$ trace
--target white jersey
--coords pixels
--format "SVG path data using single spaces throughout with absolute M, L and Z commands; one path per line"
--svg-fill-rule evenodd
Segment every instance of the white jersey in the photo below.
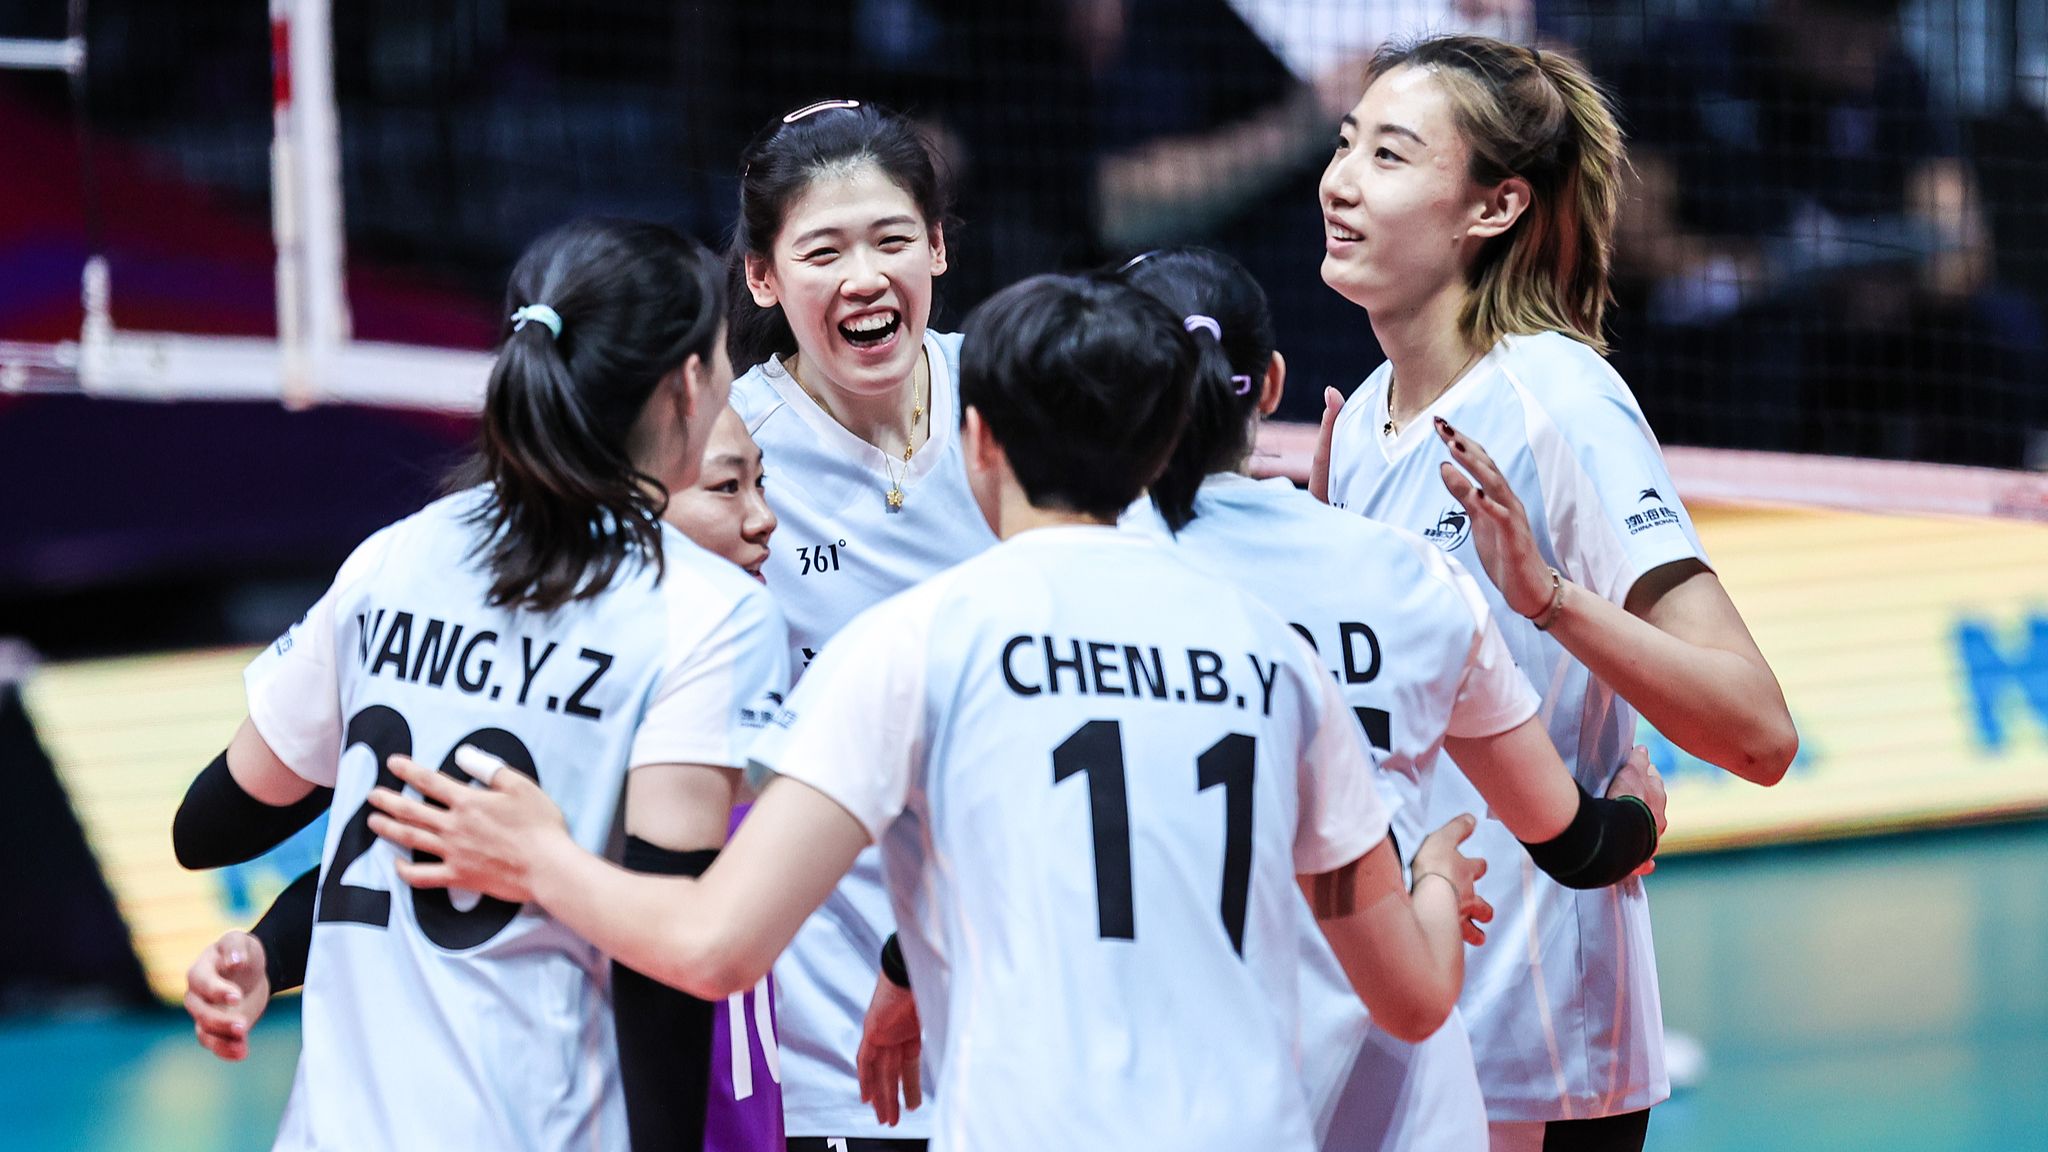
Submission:
M 254 661 L 245 676 L 252 722 L 283 762 L 310 782 L 335 788 L 304 992 L 302 1053 L 276 1145 L 280 1149 L 627 1150 L 627 1135 L 617 1068 L 606 957 L 542 910 L 457 891 L 413 890 L 396 879 L 394 846 L 369 832 L 367 796 L 373 785 L 401 786 L 384 761 L 399 752 L 460 778 L 452 753 L 469 743 L 538 778 L 582 847 L 603 854 L 613 836 L 627 771 L 654 762 L 744 766 L 747 742 L 768 717 L 752 706 L 787 683 L 786 630 L 769 594 L 739 569 L 664 525 L 665 576 L 630 562 L 602 595 L 544 614 L 487 607 L 488 575 L 472 553 L 481 531 L 467 517 L 486 497 L 480 488 L 445 498 L 372 536 L 351 555 L 310 613 Z
M 967 485 L 958 432 L 958 334 L 926 334 L 924 345 L 930 372 L 931 436 L 903 469 L 904 505 L 892 511 L 886 501 L 892 463 L 825 413 L 774 359 L 737 379 L 730 400 L 763 450 L 767 498 L 780 523 L 763 575 L 790 622 L 793 667 L 799 671 L 856 614 L 996 543 Z M 921 1138 L 928 1134 L 925 1109 L 905 1112 L 896 1128 L 882 1127 L 860 1097 L 854 1062 L 866 1009 L 879 973 L 879 948 L 894 929 L 877 848 L 864 851 L 848 875 L 777 960 L 774 970 L 786 1132 L 792 1136 Z
M 1275 615 L 1235 586 L 1192 569 L 1144 535 L 1091 525 L 1031 530 L 863 615 L 828 646 L 755 752 L 764 767 L 810 784 L 843 805 L 886 849 L 892 897 L 927 1045 L 940 1061 L 932 1139 L 935 1150 L 1144 1147 L 1307 1151 L 1315 1146 L 1299 1059 L 1297 873 L 1322 873 L 1359 859 L 1385 836 L 1389 819 L 1355 723 L 1307 645 Z
M 1460 564 L 1411 533 L 1332 509 L 1280 478 L 1260 482 L 1232 473 L 1207 477 L 1196 496 L 1194 519 L 1174 535 L 1148 499 L 1132 507 L 1125 524 L 1172 542 L 1183 560 L 1245 588 L 1311 641 L 1381 759 L 1380 784 L 1396 803 L 1393 825 L 1398 847 L 1410 856 L 1434 827 L 1425 821 L 1445 736 L 1484 737 L 1508 731 L 1534 716 L 1538 699 L 1509 654 L 1478 586 Z M 1300 914 L 1307 964 L 1302 979 L 1306 1080 L 1326 1149 L 1484 1149 L 1487 1141 L 1484 1105 L 1461 1020 L 1456 1014 L 1423 1045 L 1408 1045 L 1369 1028 L 1365 1011 L 1304 903 Z
M 1619 605 L 1641 575 L 1669 562 L 1705 557 L 1687 513 L 1674 492 L 1659 447 L 1629 389 L 1604 360 L 1582 343 L 1554 334 L 1505 338 L 1439 399 L 1392 438 L 1385 437 L 1387 365 L 1354 393 L 1336 421 L 1329 496 L 1338 507 L 1418 532 L 1473 569 L 1478 563 L 1466 515 L 1444 486 L 1438 466 L 1449 457 L 1429 418 L 1440 415 L 1491 455 L 1526 508 L 1541 552 L 1565 577 Z M 1466 849 L 1491 865 L 1478 890 L 1497 909 L 1486 946 L 1469 949 L 1462 1008 L 1493 1121 L 1590 1118 L 1644 1109 L 1669 1096 L 1648 909 L 1640 878 L 1588 892 L 1566 889 L 1539 871 L 1504 824 L 1483 818 Z M 1635 733 L 1636 712 L 1552 639 L 1510 609 L 1489 581 L 1484 588 L 1514 658 L 1542 695 L 1541 716 L 1565 764 L 1589 793 L 1602 795 L 1625 760 Z M 1431 797 L 1428 821 L 1435 825 L 1463 811 L 1485 816 L 1486 804 L 1460 773 L 1445 771 Z

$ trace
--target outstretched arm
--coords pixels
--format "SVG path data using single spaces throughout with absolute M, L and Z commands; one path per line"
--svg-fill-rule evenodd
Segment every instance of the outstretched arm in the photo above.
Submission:
M 416 887 L 461 887 L 516 902 L 534 902 L 612 957 L 659 981 L 708 1000 L 753 987 L 870 840 L 859 822 L 840 805 L 799 780 L 778 777 L 770 783 L 734 838 L 700 879 L 630 873 L 584 850 L 571 839 L 556 806 L 537 785 L 518 772 L 496 771 L 488 788 L 471 787 L 399 755 L 388 764 L 401 779 L 444 810 L 380 787 L 371 793 L 373 831 L 400 846 L 441 856 L 436 864 L 397 860 L 399 878 Z
M 1548 630 L 1576 658 L 1622 696 L 1678 747 L 1752 782 L 1770 786 L 1782 778 L 1797 751 L 1798 738 L 1778 682 L 1715 574 L 1698 560 L 1683 560 L 1656 567 L 1638 579 L 1620 606 L 1566 579 L 1556 584 L 1539 551 L 1523 505 L 1483 448 L 1438 418 L 1436 427 L 1456 462 L 1442 465 L 1444 483 L 1471 518 L 1473 540 L 1488 574 L 1512 610 L 1539 620 L 1556 612 Z
M 1397 1038 L 1414 1044 L 1435 1033 L 1456 1004 L 1462 985 L 1464 955 L 1461 939 L 1479 945 L 1486 937 L 1477 924 L 1491 920 L 1492 908 L 1473 891 L 1473 883 L 1487 870 L 1485 860 L 1465 857 L 1456 850 L 1477 824 L 1473 817 L 1462 814 L 1428 837 L 1416 853 L 1413 894 L 1402 886 L 1400 863 L 1388 838 L 1342 869 L 1297 878 L 1321 928 L 1352 985 L 1380 1027 Z

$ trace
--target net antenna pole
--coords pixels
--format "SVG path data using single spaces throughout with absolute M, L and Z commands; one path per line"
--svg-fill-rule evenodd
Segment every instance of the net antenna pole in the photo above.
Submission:
M 282 398 L 287 407 L 304 408 L 318 402 L 353 334 L 346 290 L 339 129 L 333 86 L 331 0 L 270 0 L 273 78 L 272 213 L 276 254 L 276 294 Z

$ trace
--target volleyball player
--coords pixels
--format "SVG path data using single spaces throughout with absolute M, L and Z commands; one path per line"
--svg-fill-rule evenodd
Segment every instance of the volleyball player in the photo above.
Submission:
M 1414 531 L 1490 577 L 1484 589 L 1514 658 L 1541 692 L 1543 721 L 1565 762 L 1586 791 L 1601 794 L 1626 760 L 1638 711 L 1682 748 L 1762 785 L 1777 781 L 1791 762 L 1798 741 L 1775 678 L 1713 573 L 1633 395 L 1603 359 L 1601 325 L 1622 144 L 1610 109 L 1594 82 L 1569 58 L 1477 37 L 1443 37 L 1379 53 L 1320 185 L 1326 220 L 1325 281 L 1367 311 L 1388 360 L 1345 403 L 1331 390 L 1315 489 L 1339 507 Z M 1640 1148 L 1650 1107 L 1668 1095 L 1649 919 L 1640 881 L 1576 892 L 1543 877 L 1505 824 L 1487 819 L 1472 840 L 1491 866 L 1481 891 L 1501 912 L 1492 935 L 1519 944 L 1476 950 L 1462 1003 L 1498 1149 Z M 1430 799 L 1430 819 L 1488 809 L 1465 775 L 1444 771 Z M 1497 470 L 1478 456 L 1480 443 L 1495 452 Z
M 1183 558 L 1250 591 L 1311 638 L 1381 757 L 1382 778 L 1400 800 L 1394 822 L 1397 844 L 1420 844 L 1440 753 L 1449 753 L 1539 865 L 1568 887 L 1595 888 L 1627 877 L 1653 854 L 1662 819 L 1662 788 L 1645 757 L 1624 770 L 1617 789 L 1640 803 L 1593 799 L 1572 781 L 1536 716 L 1536 696 L 1509 655 L 1480 591 L 1461 565 L 1415 535 L 1330 509 L 1282 478 L 1258 483 L 1245 475 L 1256 419 L 1278 405 L 1285 377 L 1261 286 L 1230 257 L 1200 248 L 1151 253 L 1125 266 L 1118 275 L 1182 313 L 1204 352 L 1189 424 L 1166 472 L 1125 521 L 1173 542 Z M 1382 1032 L 1370 1033 L 1335 965 L 1312 962 L 1304 974 L 1304 1019 L 1327 1040 L 1308 1046 L 1311 1092 L 1326 1100 L 1324 1146 L 1333 1149 L 1485 1149 L 1487 1141 L 1484 1105 L 1462 1022 L 1457 1017 L 1412 1052 Z M 1392 1051 L 1399 1063 L 1376 1061 L 1377 1050 Z
M 625 792 L 627 852 L 661 862 L 721 843 L 748 729 L 765 722 L 751 705 L 786 684 L 786 629 L 762 586 L 658 521 L 665 491 L 691 485 L 729 387 L 716 263 L 700 247 L 661 227 L 623 222 L 582 222 L 540 240 L 523 256 L 508 293 L 515 321 L 493 370 L 472 486 L 375 535 L 351 556 L 322 600 L 248 670 L 252 714 L 217 767 L 249 801 L 281 808 L 322 784 L 334 788 L 338 814 L 328 833 L 307 977 L 303 1052 L 278 1146 L 547 1148 L 628 1146 L 601 953 L 553 920 L 473 893 L 414 892 L 400 886 L 390 849 L 369 833 L 362 797 L 420 750 L 445 755 L 439 774 L 466 782 L 465 764 L 508 763 L 559 798 L 579 844 L 605 847 Z M 245 830 L 204 825 L 219 812 L 188 797 L 184 838 L 235 837 Z
M 544 793 L 502 770 L 488 790 L 461 788 L 403 761 L 400 774 L 448 810 L 377 790 L 377 832 L 442 860 L 399 867 L 418 886 L 462 885 L 540 904 L 618 958 L 704 996 L 743 986 L 768 965 L 867 842 L 884 841 L 906 960 L 926 1003 L 926 1031 L 943 1056 L 932 1128 L 939 1148 L 1149 1147 L 1310 1149 L 1314 1144 L 1296 1063 L 1297 875 L 1352 982 L 1390 1031 L 1420 1039 L 1444 1020 L 1457 993 L 1465 916 L 1486 913 L 1468 894 L 1476 866 L 1454 850 L 1470 820 L 1428 838 L 1418 851 L 1414 900 L 1403 885 L 1366 750 L 1336 688 L 1303 640 L 1243 591 L 1183 564 L 1161 543 L 1115 528 L 1116 516 L 1164 466 L 1185 414 L 1196 354 L 1178 318 L 1145 294 L 1108 282 L 1044 275 L 999 293 L 970 316 L 962 363 L 963 441 L 976 500 L 1003 544 L 865 612 L 828 644 L 755 750 L 770 779 L 751 815 L 701 881 L 626 874 L 574 844 Z
M 945 272 L 947 190 L 925 141 L 908 119 L 843 99 L 798 109 L 768 125 L 742 156 L 739 213 L 731 259 L 732 348 L 736 365 L 748 369 L 735 383 L 732 400 L 767 455 L 769 499 L 783 527 L 763 574 L 791 625 L 792 666 L 798 671 L 857 613 L 995 544 L 969 489 L 959 441 L 958 335 L 929 332 L 935 278 Z M 878 850 L 868 850 L 794 940 L 775 969 L 786 1129 L 791 1152 L 826 1152 L 830 1147 L 916 1149 L 928 1134 L 923 1113 L 911 1111 L 897 1130 L 882 1127 L 862 1103 L 854 1065 L 865 1009 L 879 976 L 882 945 L 894 930 Z

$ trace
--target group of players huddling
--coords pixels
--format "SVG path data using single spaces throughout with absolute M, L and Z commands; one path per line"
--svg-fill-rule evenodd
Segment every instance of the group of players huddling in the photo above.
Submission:
M 1278 405 L 1286 372 L 1260 285 L 1220 253 L 1165 249 L 1089 276 L 1036 276 L 990 297 L 954 335 L 927 331 L 948 200 L 928 147 L 910 121 L 849 99 L 796 110 L 759 135 L 741 160 L 741 212 L 728 261 L 655 224 L 587 220 L 537 240 L 514 270 L 476 456 L 445 497 L 364 541 L 308 615 L 248 668 L 249 719 L 189 792 L 173 834 L 189 867 L 249 859 L 331 810 L 321 867 L 285 891 L 252 935 L 231 932 L 193 964 L 187 1004 L 209 1049 L 239 1059 L 270 994 L 304 982 L 303 1047 L 279 1149 L 669 1149 L 702 1144 L 712 1003 L 773 978 L 789 1149 L 1637 1149 L 1667 1084 L 1643 874 L 1662 826 L 1663 786 L 1632 738 L 1639 713 L 1684 750 L 1765 785 L 1786 771 L 1797 739 L 1775 679 L 1713 574 L 1633 396 L 1600 355 L 1621 140 L 1602 93 L 1571 59 L 1476 37 L 1442 37 L 1381 52 L 1322 179 L 1328 285 L 1367 311 L 1388 361 L 1346 400 L 1330 389 L 1310 491 L 1245 474 L 1257 421 Z

